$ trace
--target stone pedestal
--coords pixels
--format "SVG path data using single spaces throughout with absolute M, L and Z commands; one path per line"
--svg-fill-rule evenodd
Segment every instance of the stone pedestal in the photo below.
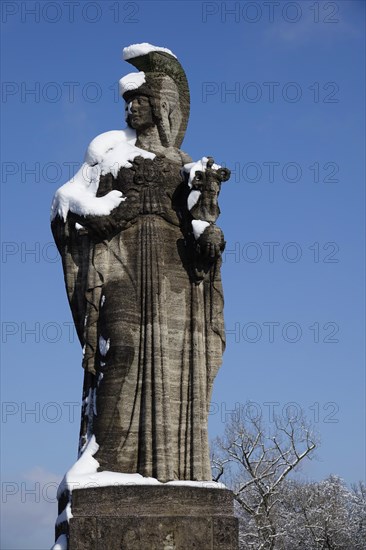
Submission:
M 93 488 L 74 490 L 72 496 L 72 518 L 69 525 L 69 550 L 238 550 L 238 523 L 233 514 L 233 497 L 231 491 L 224 489 L 202 488 L 187 486 L 138 486 L 134 485 Z

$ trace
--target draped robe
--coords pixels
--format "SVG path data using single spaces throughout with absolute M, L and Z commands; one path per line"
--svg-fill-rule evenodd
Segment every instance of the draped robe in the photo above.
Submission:
M 102 470 L 141 474 L 163 480 L 211 480 L 207 427 L 212 385 L 220 365 L 224 347 L 223 302 L 219 258 L 209 261 L 201 257 L 192 234 L 190 213 L 187 208 L 188 187 L 182 178 L 180 165 L 161 156 L 151 160 L 138 157 L 131 168 L 121 168 L 115 179 L 111 174 L 101 177 L 98 194 L 102 196 L 112 189 L 119 189 L 127 199 L 113 213 L 114 231 L 103 239 L 96 239 L 89 231 L 75 227 L 75 217 L 70 212 L 65 223 L 57 216 L 53 223 L 53 232 L 62 257 L 68 295 L 76 326 L 84 351 L 83 365 L 85 369 L 81 434 L 81 451 L 92 433 L 100 447 L 95 456 Z

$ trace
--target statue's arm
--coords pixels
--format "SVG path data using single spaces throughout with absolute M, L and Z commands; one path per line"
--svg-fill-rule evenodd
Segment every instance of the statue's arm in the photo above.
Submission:
M 82 216 L 77 214 L 69 213 L 68 218 L 69 223 L 79 232 L 79 235 L 83 235 L 87 234 L 92 240 L 97 241 L 108 239 L 119 232 L 121 229 L 121 224 L 119 220 L 119 216 L 117 216 L 115 211 L 121 211 L 120 207 L 115 208 L 117 209 L 112 210 L 110 214 L 106 215 L 88 215 Z
M 207 226 L 202 233 L 196 240 L 197 251 L 204 257 L 211 260 L 215 260 L 221 255 L 225 248 L 225 242 L 224 235 L 220 227 L 213 223 Z
M 82 215 L 69 212 L 68 219 L 71 225 L 78 231 L 80 235 L 87 233 L 92 240 L 104 240 L 112 237 L 125 228 L 131 216 L 131 205 L 130 201 L 126 201 L 126 196 L 119 200 L 119 205 L 114 208 L 106 215 Z M 105 199 L 112 192 L 121 191 L 121 179 L 120 175 L 116 178 L 110 173 L 100 177 L 98 189 L 96 196 L 97 199 Z

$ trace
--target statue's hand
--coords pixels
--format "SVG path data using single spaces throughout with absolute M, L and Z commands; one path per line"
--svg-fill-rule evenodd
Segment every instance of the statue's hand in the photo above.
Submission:
M 86 228 L 88 234 L 92 237 L 103 240 L 107 238 L 117 231 L 118 225 L 114 218 L 111 216 L 98 216 L 89 215 L 85 216 L 77 216 L 77 221 L 85 230 Z
M 197 244 L 200 252 L 203 256 L 212 260 L 217 259 L 221 254 L 225 247 L 225 242 L 223 233 L 221 229 L 216 225 L 212 224 L 206 228 L 197 240 Z
M 89 200 L 93 201 L 91 204 L 91 210 L 99 214 L 78 215 L 72 214 L 73 221 L 81 225 L 88 233 L 91 237 L 95 237 L 99 239 L 106 239 L 112 234 L 118 232 L 118 216 L 116 216 L 117 210 L 123 201 L 122 192 L 114 190 L 101 197 L 94 197 Z
M 97 197 L 93 200 L 98 200 L 98 209 L 101 214 L 106 214 L 111 212 L 121 204 L 124 200 L 121 192 L 117 190 L 113 190 L 101 197 Z
M 71 214 L 70 218 L 75 224 L 79 224 L 82 228 L 75 226 L 78 230 L 86 230 L 88 234 L 92 237 L 100 239 L 105 239 L 118 231 L 119 225 L 118 221 L 120 216 L 116 215 L 119 207 L 123 201 L 122 193 L 119 191 L 112 191 L 102 197 L 94 197 L 90 200 L 95 202 L 91 204 L 91 210 L 99 213 L 88 214 L 84 216 L 77 214 Z

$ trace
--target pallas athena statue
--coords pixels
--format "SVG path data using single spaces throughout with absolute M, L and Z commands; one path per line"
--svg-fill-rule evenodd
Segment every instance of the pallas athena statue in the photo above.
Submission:
M 56 192 L 52 206 L 52 231 L 62 258 L 67 293 L 76 328 L 83 350 L 84 382 L 82 416 L 79 453 L 91 452 L 100 472 L 118 472 L 154 478 L 162 482 L 174 480 L 211 480 L 207 426 L 213 382 L 221 364 L 224 347 L 223 296 L 220 272 L 221 256 L 225 244 L 222 230 L 215 224 L 219 214 L 218 199 L 221 183 L 229 178 L 229 171 L 215 164 L 210 156 L 195 162 L 180 149 L 188 121 L 190 100 L 186 76 L 175 55 L 169 50 L 144 43 L 124 48 L 124 59 L 139 70 L 120 79 L 120 91 L 126 106 L 126 129 L 104 132 L 91 142 L 79 172 Z

